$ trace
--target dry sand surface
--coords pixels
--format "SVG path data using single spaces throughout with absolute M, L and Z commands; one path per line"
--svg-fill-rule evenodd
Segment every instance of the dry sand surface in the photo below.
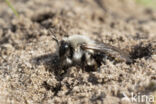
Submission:
M 156 10 L 144 7 L 135 3 L 134 0 L 10 0 L 20 15 L 19 18 L 15 17 L 4 1 L 0 0 L 0 104 L 54 104 L 52 103 L 60 104 L 87 104 L 91 103 L 96 104 L 137 104 L 140 102 L 125 99 L 126 95 L 129 99 L 133 94 L 139 97 L 145 95 L 152 99 L 145 99 L 150 102 L 155 95 L 155 104 L 156 104 Z M 92 71 L 88 72 L 81 70 L 83 68 L 71 67 L 65 72 L 60 74 L 59 66 L 57 66 L 58 60 L 56 53 L 56 43 L 52 39 L 52 35 L 47 32 L 52 27 L 54 31 L 53 33 L 60 39 L 65 36 L 69 36 L 75 34 L 85 35 L 99 41 L 107 43 L 125 50 L 129 53 L 134 62 L 131 64 L 127 64 L 124 62 L 113 64 L 114 63 L 107 59 L 105 64 L 101 65 L 100 71 Z M 149 102 L 141 102 L 144 104 Z

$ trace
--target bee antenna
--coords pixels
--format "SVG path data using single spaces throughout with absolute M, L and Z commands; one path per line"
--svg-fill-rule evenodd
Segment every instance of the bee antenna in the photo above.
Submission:
M 52 34 L 53 37 L 52 38 L 59 46 L 59 41 L 56 36 L 52 28 L 50 28 L 49 33 Z

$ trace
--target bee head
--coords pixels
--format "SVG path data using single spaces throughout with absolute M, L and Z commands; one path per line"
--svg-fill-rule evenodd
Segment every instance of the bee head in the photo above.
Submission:
M 73 49 L 70 43 L 63 40 L 61 42 L 60 40 L 59 51 L 59 56 L 61 57 L 65 56 L 68 57 L 72 56 L 73 50 Z

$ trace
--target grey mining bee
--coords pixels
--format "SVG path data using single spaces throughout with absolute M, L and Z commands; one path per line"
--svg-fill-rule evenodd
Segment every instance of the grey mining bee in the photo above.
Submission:
M 56 36 L 53 34 L 54 37 L 52 38 L 57 42 L 58 48 L 58 54 L 60 62 L 60 64 L 63 68 L 67 68 L 71 66 L 79 66 L 86 70 L 86 71 L 90 71 L 97 70 L 101 64 L 105 62 L 106 59 L 110 59 L 117 62 L 121 61 L 125 61 L 127 63 L 131 63 L 132 61 L 128 54 L 124 52 L 124 51 L 120 49 L 105 43 L 95 41 L 86 36 L 82 35 L 72 35 L 68 37 L 64 37 L 62 40 L 58 40 Z

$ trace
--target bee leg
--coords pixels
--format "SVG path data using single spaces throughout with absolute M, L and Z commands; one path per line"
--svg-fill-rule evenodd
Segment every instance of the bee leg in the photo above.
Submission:
M 81 58 L 81 64 L 80 65 L 82 69 L 82 71 L 85 71 L 86 67 L 85 69 L 86 63 L 86 57 L 84 53 Z

